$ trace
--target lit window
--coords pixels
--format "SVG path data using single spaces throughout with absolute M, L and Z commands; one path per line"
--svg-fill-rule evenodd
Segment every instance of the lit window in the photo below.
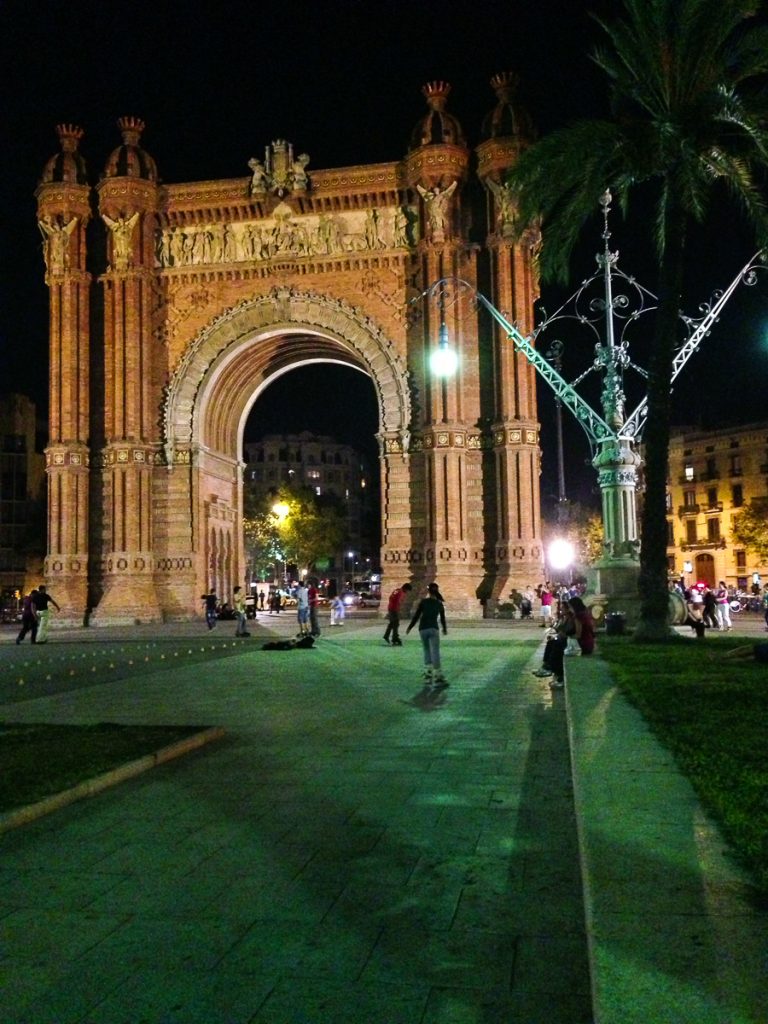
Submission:
M 694 481 L 694 469 L 692 465 L 686 465 L 684 472 L 686 481 Z
M 320 496 L 322 492 L 320 486 L 316 486 L 315 488 L 315 492 L 317 496 Z

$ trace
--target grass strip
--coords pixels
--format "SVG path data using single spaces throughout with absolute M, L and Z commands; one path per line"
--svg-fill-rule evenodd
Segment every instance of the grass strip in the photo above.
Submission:
M 203 730 L 204 726 L 155 726 L 102 723 L 90 725 L 65 725 L 1 723 L 0 728 L 0 814 L 37 802 L 75 786 L 89 779 L 152 753 Z
M 641 712 L 656 736 L 673 754 L 680 769 L 688 777 L 704 807 L 718 823 L 740 862 L 751 872 L 762 894 L 768 897 L 768 715 L 766 708 L 768 673 L 765 666 L 753 659 L 729 659 L 729 651 L 744 645 L 744 639 L 708 638 L 704 643 L 682 639 L 658 645 L 633 643 L 631 639 L 618 637 L 602 640 L 600 651 L 622 691 Z

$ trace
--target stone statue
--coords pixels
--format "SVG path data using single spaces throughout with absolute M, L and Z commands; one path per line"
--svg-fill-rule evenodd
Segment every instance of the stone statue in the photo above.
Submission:
M 515 207 L 512 188 L 506 184 L 502 185 L 490 178 L 486 182 L 495 199 L 497 212 L 496 218 L 502 237 L 509 237 L 514 234 L 515 226 Z
M 50 216 L 46 216 L 37 223 L 45 241 L 44 248 L 44 258 L 48 272 L 52 274 L 60 274 L 69 269 L 69 243 L 70 237 L 77 224 L 77 218 L 73 217 L 67 224 L 60 224 Z
M 112 270 L 117 271 L 127 270 L 131 262 L 131 239 L 134 228 L 139 218 L 139 214 L 137 210 L 130 218 L 120 217 L 113 219 L 106 214 L 102 215 L 104 221 L 112 233 Z
M 369 249 L 376 249 L 384 247 L 380 237 L 379 238 L 378 227 L 379 217 L 377 209 L 369 209 L 366 213 L 366 217 L 364 229 L 364 235 L 366 244 Z
M 250 194 L 264 194 L 267 189 L 267 177 L 265 168 L 262 162 L 254 157 L 249 160 L 248 165 L 252 172 L 252 176 L 250 186 Z
M 306 191 L 308 187 L 309 181 L 306 171 L 306 167 L 311 159 L 307 153 L 301 155 L 294 161 L 292 166 L 293 178 L 292 186 L 294 191 Z
M 457 181 L 453 181 L 448 187 L 441 189 L 439 185 L 435 185 L 431 190 L 426 189 L 419 185 L 415 187 L 425 202 L 432 241 L 441 242 L 445 240 L 448 223 L 448 212 L 450 199 L 457 186 Z
M 405 212 L 401 207 L 397 207 L 394 212 L 393 217 L 393 244 L 395 248 L 409 247 L 408 230 L 408 221 Z

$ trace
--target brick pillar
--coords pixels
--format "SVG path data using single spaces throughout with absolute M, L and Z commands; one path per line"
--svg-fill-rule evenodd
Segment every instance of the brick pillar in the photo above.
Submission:
M 42 235 L 49 300 L 49 342 L 50 364 L 49 391 L 49 441 L 45 452 L 48 481 L 48 534 L 45 578 L 62 610 L 56 621 L 68 624 L 82 624 L 87 611 L 88 591 L 89 451 L 89 302 L 90 276 L 86 271 L 86 226 L 90 217 L 90 188 L 85 183 L 84 166 L 76 148 L 83 131 L 71 126 L 58 127 L 63 152 L 50 160 L 36 193 L 38 222 Z
M 139 122 L 122 119 L 124 143 L 108 162 L 107 175 L 98 186 L 99 210 L 107 232 L 107 270 L 100 280 L 104 291 L 104 444 L 101 454 L 103 517 L 101 570 L 101 597 L 93 617 L 95 623 L 160 620 L 161 616 L 154 584 L 153 475 L 160 453 L 156 399 L 153 389 L 154 374 L 151 319 L 155 221 L 158 198 L 156 180 L 138 175 L 146 172 L 148 157 L 138 147 Z M 114 170 L 134 173 L 129 176 L 109 173 Z
M 495 483 L 495 528 L 494 549 L 495 575 L 488 592 L 489 607 L 508 601 L 511 588 L 523 589 L 542 580 L 544 571 L 539 489 L 540 457 L 535 370 L 525 357 L 518 353 L 499 325 L 492 320 L 493 356 L 493 419 L 491 425 Z M 487 244 L 490 260 L 491 303 L 526 335 L 533 329 L 533 305 L 538 295 L 536 256 L 539 240 L 538 230 L 530 229 L 521 235 L 516 224 L 513 196 L 505 185 L 505 174 L 516 160 L 524 141 L 517 134 L 492 137 L 477 147 L 480 177 L 487 190 L 489 234 Z M 501 100 L 497 112 L 509 107 L 509 90 L 506 75 L 494 80 Z M 509 118 L 498 120 L 509 126 Z

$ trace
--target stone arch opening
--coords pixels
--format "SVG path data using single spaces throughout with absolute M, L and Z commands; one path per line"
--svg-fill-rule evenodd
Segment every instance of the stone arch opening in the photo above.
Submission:
M 199 552 L 196 577 L 186 585 L 190 593 L 216 586 L 218 592 L 229 593 L 233 585 L 245 576 L 245 555 L 240 525 L 243 509 L 243 436 L 249 412 L 263 390 L 279 376 L 308 363 L 334 363 L 352 368 L 370 377 L 377 397 L 380 459 L 385 460 L 386 447 L 383 438 L 400 438 L 399 452 L 407 450 L 412 414 L 406 365 L 381 328 L 346 303 L 320 295 L 276 289 L 266 295 L 245 301 L 216 318 L 188 347 L 166 390 L 163 443 L 169 474 L 159 482 L 158 500 L 169 508 L 171 520 L 181 519 L 187 506 L 192 516 L 191 547 Z M 166 600 L 159 586 L 161 606 L 183 602 Z M 382 522 L 385 517 L 386 497 L 382 493 Z M 178 581 L 168 581 L 167 591 L 178 587 Z M 384 490 L 388 473 L 382 472 Z
M 267 295 L 243 302 L 216 319 L 189 346 L 168 387 L 164 413 L 164 444 L 168 461 L 172 463 L 179 448 L 198 447 L 232 456 L 239 451 L 244 423 L 261 386 L 275 376 L 310 361 L 339 362 L 367 373 L 373 381 L 379 406 L 379 432 L 404 435 L 411 425 L 411 405 L 405 363 L 384 333 L 373 321 L 342 301 L 317 294 L 275 289 Z

